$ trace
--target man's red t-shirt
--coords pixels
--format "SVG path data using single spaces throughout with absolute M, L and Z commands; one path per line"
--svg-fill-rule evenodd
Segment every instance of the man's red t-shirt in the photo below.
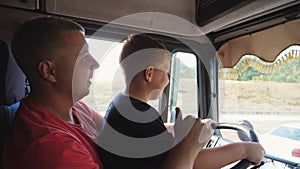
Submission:
M 103 167 L 95 149 L 96 144 L 91 140 L 94 139 L 100 134 L 102 122 L 102 118 L 94 111 L 81 102 L 76 103 L 71 110 L 75 116 L 79 120 L 80 124 L 71 124 L 62 120 L 48 110 L 41 106 L 30 97 L 26 97 L 22 101 L 19 109 L 15 117 L 12 128 L 6 140 L 3 153 L 4 167 L 6 169 L 68 169 L 72 168 L 97 169 L 102 169 Z

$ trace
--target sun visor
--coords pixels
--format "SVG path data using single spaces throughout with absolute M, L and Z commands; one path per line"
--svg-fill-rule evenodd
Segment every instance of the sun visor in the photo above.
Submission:
M 73 0 L 71 5 L 68 0 L 46 0 L 46 9 L 47 13 L 86 19 L 112 24 L 157 31 L 189 36 L 196 36 L 200 34 L 203 35 L 202 30 L 199 34 L 198 26 L 197 28 L 194 17 L 195 13 L 195 5 L 193 0 L 181 0 L 177 1 L 169 0 L 162 0 L 158 1 L 146 0 L 139 1 L 133 0 L 127 0 L 122 3 L 118 0 L 103 1 L 95 0 L 89 0 L 88 2 L 80 0 Z
M 300 25 L 300 21 L 299 19 L 275 27 L 264 30 L 259 32 L 233 39 L 227 42 L 219 48 L 218 53 L 223 68 L 231 68 L 240 60 L 242 56 L 247 55 L 254 55 L 258 57 L 262 60 L 268 62 L 273 62 L 276 58 L 283 50 L 292 45 L 300 45 L 300 30 L 299 32 Z

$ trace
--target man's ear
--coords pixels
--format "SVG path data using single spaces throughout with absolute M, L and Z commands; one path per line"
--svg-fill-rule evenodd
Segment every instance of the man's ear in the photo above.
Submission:
M 42 77 L 48 81 L 53 83 L 56 82 L 55 74 L 54 63 L 48 60 L 44 60 L 39 63 L 39 71 Z
M 145 79 L 147 82 L 151 82 L 153 75 L 153 69 L 155 69 L 151 66 L 148 66 L 145 70 Z

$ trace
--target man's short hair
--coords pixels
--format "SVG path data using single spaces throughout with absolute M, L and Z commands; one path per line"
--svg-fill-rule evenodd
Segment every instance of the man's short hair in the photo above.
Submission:
M 26 22 L 19 27 L 16 31 L 13 38 L 12 43 L 12 51 L 16 60 L 18 64 L 26 75 L 32 71 L 41 59 L 47 59 L 51 58 L 51 55 L 55 53 L 55 51 L 60 49 L 63 47 L 61 34 L 66 31 L 79 31 L 84 33 L 84 29 L 78 24 L 70 20 L 54 17 L 50 17 L 41 17 L 35 18 Z M 30 63 L 27 62 L 30 61 Z

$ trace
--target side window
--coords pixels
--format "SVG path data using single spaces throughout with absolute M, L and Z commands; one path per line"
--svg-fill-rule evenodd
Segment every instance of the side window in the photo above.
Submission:
M 118 59 L 119 61 L 119 56 L 122 49 L 122 43 L 104 40 L 97 39 L 87 38 L 87 42 L 89 45 L 89 50 L 92 56 L 97 60 L 100 65 L 99 69 L 96 69 L 93 75 L 93 82 L 90 88 L 90 94 L 82 99 L 86 103 L 102 115 L 105 115 L 106 110 L 109 104 L 112 100 L 118 93 L 123 91 L 125 84 L 124 80 L 123 75 L 120 71 L 119 64 Z
M 175 122 L 175 107 L 180 107 L 184 116 L 191 115 L 197 117 L 198 112 L 197 81 L 197 59 L 195 55 L 191 53 L 177 52 L 173 54 L 171 65 L 170 74 L 170 80 L 169 103 L 169 107 L 168 122 Z

